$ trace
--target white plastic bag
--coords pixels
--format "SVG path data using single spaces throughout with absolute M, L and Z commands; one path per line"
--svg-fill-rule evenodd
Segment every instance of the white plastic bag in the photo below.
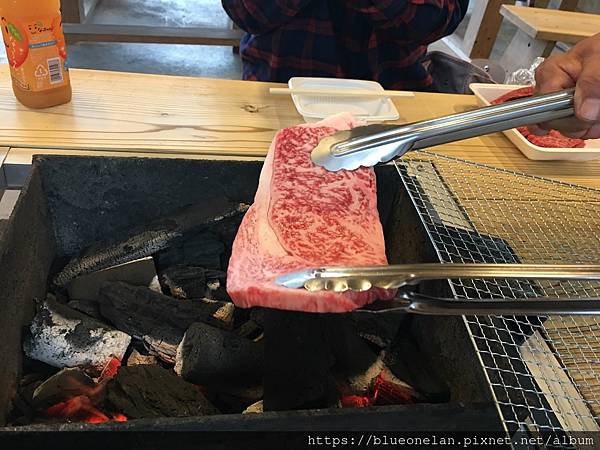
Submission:
M 532 65 L 527 69 L 519 69 L 512 73 L 507 75 L 505 82 L 506 84 L 523 85 L 535 85 L 535 71 L 540 64 L 545 60 L 541 57 L 537 57 L 534 61 Z

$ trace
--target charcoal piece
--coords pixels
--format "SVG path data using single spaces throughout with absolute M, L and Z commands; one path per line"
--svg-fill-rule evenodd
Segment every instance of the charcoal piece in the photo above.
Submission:
M 67 305 L 71 308 L 87 315 L 96 319 L 102 319 L 102 316 L 100 312 L 100 306 L 98 302 L 94 300 L 70 300 Z
M 448 402 L 450 399 L 450 390 L 448 385 L 437 375 L 415 343 L 408 337 L 402 336 L 397 338 L 386 353 L 384 361 L 387 366 L 394 375 L 400 379 L 405 381 L 411 385 L 430 402 L 435 403 Z
M 333 325 L 329 330 L 328 340 L 335 358 L 335 364 L 333 371 L 338 382 L 338 388 L 341 395 L 371 395 L 375 381 L 379 377 L 381 382 L 385 381 L 389 391 L 391 402 L 395 397 L 399 403 L 412 402 L 420 397 L 413 387 L 407 383 L 405 379 L 400 379 L 389 372 L 384 362 L 385 351 L 376 351 L 356 332 L 356 322 L 346 316 L 339 316 L 331 319 Z
M 183 266 L 179 265 L 168 268 L 160 274 L 160 280 L 164 290 L 174 297 L 182 299 L 203 298 L 207 289 L 206 282 L 205 269 L 201 267 L 191 266 Z
M 146 333 L 146 322 L 150 320 L 156 323 L 163 323 L 183 332 L 194 322 L 206 322 L 216 327 L 227 327 L 227 324 L 216 318 L 215 315 L 226 303 L 200 299 L 186 300 L 176 299 L 153 291 L 144 287 L 133 286 L 120 282 L 111 282 L 103 285 L 100 292 L 101 313 L 112 321 L 121 324 L 117 326 L 129 329 L 133 335 L 139 336 Z
M 277 411 L 329 407 L 337 404 L 337 390 L 335 381 L 331 373 L 335 360 L 329 344 L 329 336 L 336 326 L 332 315 L 263 309 L 261 313 L 265 336 L 264 411 Z
M 105 386 L 97 384 L 80 368 L 65 368 L 45 381 L 36 388 L 32 396 L 32 405 L 37 409 L 43 409 L 71 398 L 83 395 L 91 399 L 96 399 L 101 397 Z
M 228 303 L 232 303 L 230 298 L 226 292 L 225 285 L 226 273 L 222 271 L 193 266 L 173 266 L 161 272 L 160 280 L 163 291 L 176 298 L 187 299 L 199 299 L 223 301 Z
M 175 364 L 177 349 L 184 334 L 168 326 L 160 326 L 149 332 L 152 334 L 147 334 L 141 337 L 144 346 L 148 353 L 157 357 L 168 364 Z
M 260 380 L 263 374 L 264 354 L 263 345 L 241 337 L 235 332 L 223 330 L 204 323 L 195 323 L 189 327 L 178 349 L 175 370 L 179 374 L 186 380 L 194 383 L 206 385 L 218 385 L 236 383 L 249 386 Z
M 255 403 L 254 403 L 246 408 L 242 413 L 243 414 L 262 413 L 263 411 L 263 401 L 261 400 Z
M 209 303 L 213 302 L 219 304 L 219 308 L 213 315 L 214 318 L 219 320 L 223 324 L 226 329 L 231 329 L 233 326 L 234 317 L 236 308 L 232 302 L 221 302 L 216 300 L 203 299 L 199 300 L 205 303 Z
M 157 364 L 157 358 L 153 355 L 144 355 L 140 353 L 137 349 L 134 349 L 128 357 L 126 364 L 127 366 L 140 365 L 148 365 Z
M 364 339 L 372 343 L 381 348 L 386 348 L 394 339 L 402 322 L 402 317 L 396 314 L 375 314 L 351 313 L 349 316 L 358 335 Z
M 241 386 L 236 386 L 233 384 L 225 384 L 210 387 L 211 401 L 223 414 L 238 414 L 245 410 L 250 405 L 261 400 L 263 395 L 262 383 L 259 385 L 247 387 Z
M 169 246 L 157 253 L 156 257 L 158 270 L 162 271 L 177 265 L 202 267 L 213 269 L 222 269 L 222 257 L 225 252 L 225 246 L 217 234 L 211 231 L 205 231 L 200 233 L 186 235 L 173 241 Z
M 18 421 L 17 418 L 21 417 L 21 418 L 25 424 L 30 423 L 35 413 L 35 409 L 33 399 L 33 395 L 38 386 L 41 385 L 48 376 L 47 374 L 37 373 L 31 373 L 23 376 L 20 380 L 17 392 L 13 400 L 14 408 L 12 415 L 14 421 Z M 20 416 L 25 416 L 24 418 Z
M 204 228 L 221 222 L 229 218 L 243 215 L 248 208 L 246 204 L 232 203 L 223 198 L 215 198 L 210 202 L 186 207 L 167 217 L 163 217 L 150 224 L 141 224 L 139 228 L 130 231 L 125 239 L 104 241 L 87 248 L 78 256 L 72 259 L 55 277 L 53 281 L 57 287 L 61 287 L 76 277 L 85 274 L 101 270 L 152 255 L 166 248 L 179 239 L 189 234 L 193 235 Z
M 129 345 L 131 338 L 128 334 L 112 328 L 101 322 L 57 302 L 49 295 L 45 302 L 38 306 L 38 311 L 29 328 L 29 334 L 24 338 L 23 347 L 26 355 L 33 359 L 39 360 L 55 367 L 87 367 L 100 372 L 113 357 L 122 359 Z
M 205 273 L 206 279 L 206 287 L 205 298 L 223 301 L 232 301 L 226 290 L 226 272 L 218 270 L 212 270 L 208 269 Z
M 116 376 L 108 384 L 106 402 L 110 405 L 111 409 L 122 413 L 130 419 L 161 417 L 183 417 L 212 415 L 220 413 L 206 398 L 198 387 L 185 381 L 170 371 L 157 365 L 138 365 L 134 366 L 121 368 Z
M 67 290 L 68 289 L 69 298 L 80 300 L 96 301 L 102 284 L 108 281 L 123 281 L 136 286 L 149 286 L 157 275 L 152 256 L 144 258 L 77 277 L 68 283 Z
M 263 328 L 258 325 L 257 323 L 252 320 L 249 320 L 244 323 L 236 330 L 239 335 L 243 337 L 254 341 L 258 341 L 264 337 L 264 333 Z
M 220 319 L 226 319 L 222 309 L 228 310 L 232 305 L 213 301 L 176 299 L 153 291 L 146 287 L 132 286 L 122 282 L 110 282 L 104 284 L 100 291 L 100 307 L 102 315 L 116 327 L 142 340 L 149 349 L 163 360 L 170 363 L 174 363 L 177 348 L 187 328 L 194 322 L 205 321 L 217 327 L 228 328 L 231 324 Z

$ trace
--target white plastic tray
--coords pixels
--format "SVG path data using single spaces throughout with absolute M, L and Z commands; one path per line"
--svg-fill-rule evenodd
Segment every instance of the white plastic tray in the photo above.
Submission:
M 356 117 L 368 121 L 376 121 L 395 120 L 399 118 L 399 114 L 392 101 L 388 98 L 328 97 L 329 96 L 301 95 L 294 94 L 292 99 L 296 108 L 306 122 L 316 122 L 332 115 L 344 112 L 352 113 Z M 305 77 L 292 77 L 287 84 L 291 88 L 332 89 L 347 89 L 381 91 L 385 90 L 379 83 L 372 81 L 345 79 Z
M 600 158 L 600 139 L 587 140 L 584 148 L 548 148 L 540 147 L 531 143 L 520 133 L 515 129 L 504 131 L 504 133 L 508 138 L 528 159 L 535 160 L 562 160 L 585 161 Z M 470 88 L 477 98 L 479 105 L 490 105 L 490 102 L 510 91 L 524 87 L 516 85 L 493 84 L 473 83 Z

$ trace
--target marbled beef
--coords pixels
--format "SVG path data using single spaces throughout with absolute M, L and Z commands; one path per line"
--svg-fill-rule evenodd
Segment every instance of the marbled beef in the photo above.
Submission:
M 373 169 L 363 168 L 353 171 L 330 172 L 311 163 L 310 154 L 321 138 L 339 130 L 351 128 L 361 124 L 349 114 L 342 114 L 315 124 L 302 125 L 281 130 L 272 142 L 262 170 L 254 203 L 246 213 L 235 240 L 228 270 L 227 290 L 234 302 L 241 307 L 263 306 L 279 309 L 313 312 L 343 312 L 353 310 L 377 299 L 389 299 L 395 291 L 375 289 L 360 293 L 309 292 L 303 289 L 292 289 L 280 287 L 273 282 L 277 276 L 298 269 L 327 265 L 348 266 L 387 265 L 383 233 L 377 208 L 376 181 Z

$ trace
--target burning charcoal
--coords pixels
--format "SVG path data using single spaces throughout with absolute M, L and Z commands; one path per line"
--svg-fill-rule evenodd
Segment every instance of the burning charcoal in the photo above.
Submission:
M 226 328 L 231 326 L 229 309 L 234 305 L 200 299 L 190 300 L 178 300 L 153 291 L 148 288 L 132 286 L 121 282 L 110 282 L 103 285 L 100 292 L 101 313 L 107 319 L 111 321 L 117 328 L 141 339 L 152 354 L 155 354 L 167 363 L 174 363 L 177 347 L 181 341 L 186 330 L 192 323 L 199 321 L 205 321 L 219 327 Z
M 263 345 L 241 337 L 237 333 L 216 328 L 203 323 L 194 323 L 186 332 L 177 352 L 175 371 L 188 381 L 199 384 L 211 384 L 215 385 L 240 382 L 251 383 L 261 379 L 263 372 Z
M 131 340 L 130 336 L 120 331 L 113 329 L 98 321 L 58 303 L 49 295 L 47 299 L 40 307 L 29 329 L 30 333 L 25 339 L 23 345 L 25 353 L 32 359 L 36 359 L 56 367 L 90 367 L 100 372 L 113 357 L 122 359 Z
M 157 276 L 153 258 L 149 257 L 133 261 L 78 277 L 71 281 L 68 285 L 68 292 L 71 299 L 96 301 L 102 284 L 108 281 L 123 281 L 135 286 L 149 286 L 154 278 Z
M 110 417 L 106 414 L 97 408 L 93 401 L 86 396 L 81 395 L 69 399 L 63 402 L 55 404 L 44 411 L 44 415 L 54 418 L 59 418 L 69 422 L 105 423 L 111 421 L 125 421 L 128 419 L 121 414 L 117 414 Z
M 156 365 L 138 365 L 122 368 L 115 378 L 108 383 L 107 392 L 107 401 L 116 411 L 120 411 L 130 419 L 160 417 L 182 417 L 218 414 L 219 412 L 204 396 L 198 387 L 185 381 L 168 370 Z
M 225 246 L 217 234 L 211 231 L 207 231 L 202 233 L 187 236 L 179 239 L 157 254 L 157 266 L 161 272 L 166 269 L 177 265 L 202 267 L 214 269 L 222 269 L 222 258 L 225 252 Z
M 394 342 L 386 353 L 384 360 L 385 364 L 395 376 L 407 382 L 417 390 L 430 402 L 448 402 L 450 399 L 450 390 L 448 386 L 436 373 L 431 367 L 423 353 L 412 340 L 399 336 Z
M 384 366 L 379 375 L 372 379 L 366 390 L 360 390 L 356 393 L 342 393 L 340 397 L 340 405 L 343 407 L 366 407 L 376 405 L 393 405 L 413 403 L 421 398 L 409 385 L 398 379 Z
M 242 413 L 242 414 L 261 413 L 263 412 L 263 401 L 261 400 L 247 407 Z
M 155 356 L 151 355 L 143 355 L 137 350 L 135 348 L 127 359 L 126 366 L 141 365 L 150 365 L 157 364 L 157 360 Z
M 213 202 L 189 206 L 168 217 L 164 217 L 150 224 L 141 225 L 139 229 L 132 230 L 124 240 L 111 240 L 96 244 L 84 250 L 81 255 L 72 259 L 54 279 L 54 284 L 58 287 L 64 286 L 70 281 L 78 276 L 112 267 L 145 257 L 150 256 L 166 248 L 187 233 L 192 233 L 230 218 L 243 215 L 248 208 L 247 204 L 231 203 L 222 198 L 215 198 Z
M 97 385 L 82 369 L 76 368 L 67 368 L 60 371 L 38 386 L 33 393 L 32 400 L 33 406 L 39 409 L 44 409 L 58 403 L 80 395 L 84 395 L 91 399 L 101 396 L 104 389 L 104 385 Z
M 336 359 L 334 370 L 343 406 L 367 406 L 377 401 L 380 390 L 386 393 L 388 402 L 407 403 L 412 402 L 419 398 L 419 394 L 409 385 L 393 376 L 384 363 L 385 352 L 375 353 L 356 331 L 355 323 L 342 316 L 335 319 L 335 326 L 329 334 L 329 341 Z

